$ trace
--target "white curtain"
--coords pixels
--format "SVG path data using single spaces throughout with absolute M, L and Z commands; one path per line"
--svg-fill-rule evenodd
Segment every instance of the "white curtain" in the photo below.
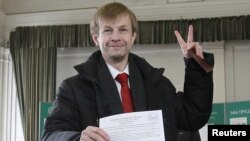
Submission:
M 16 91 L 16 87 L 14 75 L 14 70 L 9 49 L 7 48 L 0 47 L 0 114 L 0 141 L 24 141 L 23 130 L 21 121 L 20 112 L 17 96 Z

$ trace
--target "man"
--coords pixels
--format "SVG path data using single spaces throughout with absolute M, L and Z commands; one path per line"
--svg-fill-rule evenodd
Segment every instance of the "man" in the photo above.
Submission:
M 134 13 L 121 3 L 110 3 L 99 8 L 95 14 L 91 26 L 91 33 L 94 43 L 99 47 L 99 51 L 93 53 L 85 63 L 75 66 L 79 74 L 63 81 L 59 89 L 54 105 L 54 109 L 46 121 L 45 130 L 42 139 L 45 141 L 109 141 L 110 137 L 104 130 L 98 127 L 98 119 L 104 117 L 126 112 L 153 110 L 162 110 L 164 122 L 164 128 L 166 141 L 177 141 L 178 130 L 195 131 L 202 127 L 207 121 L 210 115 L 213 95 L 213 89 L 212 72 L 206 73 L 191 57 L 190 50 L 195 50 L 197 56 L 211 60 L 212 56 L 202 52 L 202 48 L 197 42 L 193 42 L 193 29 L 191 25 L 189 28 L 189 33 L 187 42 L 184 41 L 178 31 L 174 31 L 181 46 L 186 66 L 184 92 L 177 93 L 175 88 L 169 80 L 163 76 L 163 69 L 154 68 L 143 59 L 134 54 L 129 53 L 134 43 L 137 33 L 137 21 Z M 126 108 L 122 93 L 123 88 L 116 78 L 121 73 L 125 74 L 129 80 L 128 84 L 132 94 L 130 97 L 130 107 Z

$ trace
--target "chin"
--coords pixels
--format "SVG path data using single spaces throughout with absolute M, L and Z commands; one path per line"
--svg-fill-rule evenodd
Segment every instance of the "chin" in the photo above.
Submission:
M 118 62 L 124 59 L 125 59 L 125 55 L 112 55 L 114 56 L 110 56 L 110 60 L 111 59 L 115 61 Z

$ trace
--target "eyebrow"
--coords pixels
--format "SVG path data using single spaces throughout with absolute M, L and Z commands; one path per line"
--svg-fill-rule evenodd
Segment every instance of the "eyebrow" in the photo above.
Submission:
M 123 25 L 118 28 L 120 28 L 129 27 L 127 25 Z
M 110 26 L 106 25 L 105 24 L 104 28 L 112 28 Z
M 124 28 L 129 26 L 127 25 L 123 25 L 119 26 L 119 28 Z M 105 25 L 104 28 L 113 28 L 107 25 Z

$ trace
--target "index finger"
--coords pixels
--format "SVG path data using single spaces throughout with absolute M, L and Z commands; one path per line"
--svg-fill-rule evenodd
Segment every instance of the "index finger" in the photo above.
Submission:
M 184 47 L 186 43 L 183 39 L 179 32 L 177 31 L 175 31 L 175 34 L 178 41 L 181 47 Z
M 192 43 L 193 41 L 193 26 L 191 25 L 189 25 L 189 29 L 188 34 L 187 43 Z

